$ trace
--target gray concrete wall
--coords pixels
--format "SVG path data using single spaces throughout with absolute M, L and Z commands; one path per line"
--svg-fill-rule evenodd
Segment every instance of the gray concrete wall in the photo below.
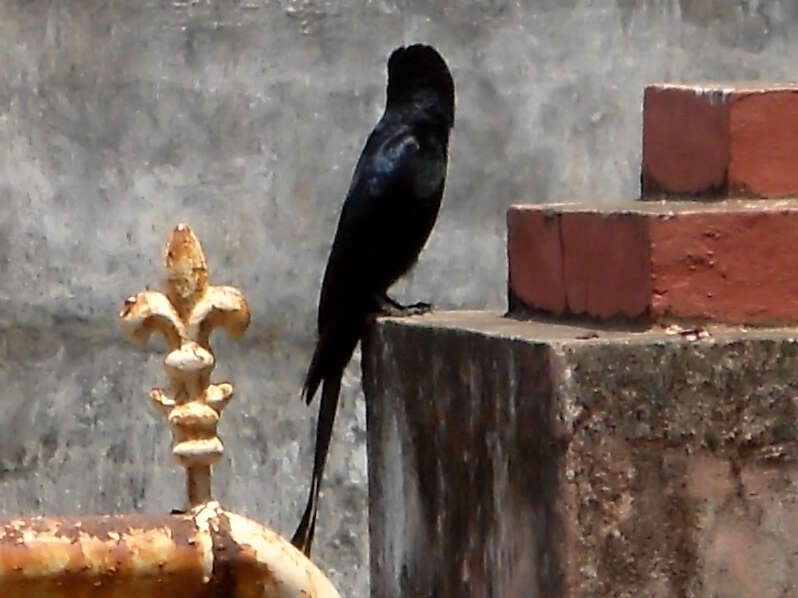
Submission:
M 136 351 L 120 341 L 115 315 L 124 297 L 157 281 L 161 246 L 175 221 L 189 221 L 204 243 L 216 281 L 240 286 L 250 300 L 255 319 L 242 344 L 218 340 L 218 377 L 235 380 L 238 391 L 220 426 L 229 453 L 217 471 L 217 493 L 226 505 L 290 533 L 302 511 L 310 466 L 313 410 L 300 405 L 298 394 L 312 342 L 317 288 L 341 203 L 360 147 L 382 110 L 386 56 L 398 43 L 433 42 L 449 60 L 456 80 L 458 109 L 447 191 L 439 223 L 416 271 L 398 287 L 399 298 L 432 299 L 439 307 L 503 307 L 505 291 L 504 209 L 509 202 L 569 200 L 601 201 L 638 194 L 641 89 L 647 81 L 667 79 L 792 79 L 798 47 L 798 6 L 791 0 L 542 0 L 525 3 L 480 0 L 467 2 L 266 0 L 163 2 L 56 2 L 10 0 L 0 3 L 0 380 L 4 409 L 0 429 L 0 511 L 4 513 L 84 513 L 121 509 L 163 512 L 182 501 L 182 476 L 169 460 L 167 431 L 146 402 L 147 388 L 163 381 L 158 344 Z M 348 375 L 320 516 L 316 556 L 345 594 L 364 595 L 367 582 L 364 417 L 357 362 Z

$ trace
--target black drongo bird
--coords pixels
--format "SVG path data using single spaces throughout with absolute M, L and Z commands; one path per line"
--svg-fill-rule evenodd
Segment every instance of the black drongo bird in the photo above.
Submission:
M 404 307 L 386 295 L 388 288 L 414 265 L 433 228 L 441 202 L 447 168 L 449 134 L 454 122 L 454 84 L 446 63 L 436 50 L 426 44 L 397 48 L 389 57 L 386 109 L 368 139 L 357 164 L 341 214 L 323 280 L 318 311 L 318 340 L 304 383 L 303 396 L 307 403 L 311 402 L 319 386 L 323 385 L 317 427 L 314 463 L 309 499 L 302 519 L 292 539 L 294 545 L 309 556 L 314 533 L 319 490 L 328 450 L 344 370 L 362 334 L 366 320 L 372 314 L 403 315 L 421 313 L 431 308 L 425 302 Z

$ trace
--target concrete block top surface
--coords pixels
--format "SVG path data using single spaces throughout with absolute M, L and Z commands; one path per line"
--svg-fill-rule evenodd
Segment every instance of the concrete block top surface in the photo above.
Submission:
M 598 205 L 584 202 L 560 202 L 541 204 L 511 204 L 508 209 L 515 211 L 547 211 L 552 214 L 561 212 L 576 213 L 591 213 L 607 215 L 614 214 L 634 214 L 666 217 L 685 214 L 699 214 L 736 212 L 749 213 L 790 211 L 798 211 L 798 196 L 794 197 L 782 198 L 766 202 L 744 198 L 719 200 L 708 202 L 698 202 L 687 200 L 667 200 L 635 201 L 619 199 Z
M 750 80 L 748 81 L 707 81 L 685 82 L 655 82 L 648 85 L 646 89 L 657 89 L 689 91 L 697 95 L 718 93 L 727 94 L 745 94 L 766 93 L 776 91 L 798 91 L 798 82 L 785 81 L 781 82 L 762 80 Z
M 711 324 L 700 327 L 681 327 L 677 325 L 628 325 L 590 321 L 573 322 L 551 317 L 537 316 L 533 319 L 509 317 L 499 311 L 483 310 L 458 310 L 454 311 L 434 311 L 424 316 L 379 318 L 382 326 L 398 326 L 445 331 L 457 331 L 491 337 L 551 345 L 623 344 L 680 343 L 701 341 L 718 342 L 758 341 L 768 339 L 789 340 L 798 339 L 798 327 L 750 327 L 737 325 Z

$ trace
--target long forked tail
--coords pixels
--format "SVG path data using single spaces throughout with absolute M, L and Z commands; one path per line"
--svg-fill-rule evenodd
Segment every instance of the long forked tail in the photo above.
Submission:
M 334 324 L 322 330 L 309 367 L 302 394 L 308 405 L 312 400 L 320 384 L 322 384 L 321 400 L 317 422 L 316 441 L 313 470 L 308 500 L 302 519 L 292 539 L 292 544 L 309 556 L 313 539 L 321 483 L 326 462 L 339 398 L 343 373 L 361 335 L 365 316 L 353 311 L 343 317 L 336 319 Z
M 319 494 L 322 478 L 330 443 L 331 435 L 339 398 L 343 369 L 334 375 L 327 375 L 324 379 L 319 413 L 317 423 L 316 443 L 312 478 L 308 500 L 302 519 L 291 540 L 293 545 L 309 557 L 314 536 Z

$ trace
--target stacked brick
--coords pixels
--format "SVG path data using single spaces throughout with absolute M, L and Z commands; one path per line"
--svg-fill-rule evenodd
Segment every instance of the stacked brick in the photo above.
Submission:
M 598 207 L 579 204 L 515 205 L 508 210 L 509 303 L 511 311 L 532 311 L 606 319 L 641 320 L 705 320 L 732 323 L 773 324 L 798 322 L 798 198 L 798 150 L 798 85 L 683 85 L 657 84 L 645 89 L 643 113 L 643 151 L 640 200 L 617 206 Z

